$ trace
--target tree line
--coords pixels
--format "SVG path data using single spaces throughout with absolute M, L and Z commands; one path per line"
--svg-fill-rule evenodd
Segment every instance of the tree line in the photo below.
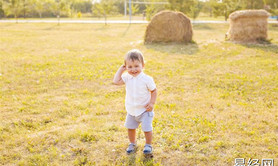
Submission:
M 66 17 L 70 18 L 86 16 L 95 17 L 103 17 L 106 19 L 108 16 L 121 15 L 125 14 L 125 10 L 129 13 L 129 0 L 0 0 L 0 18 L 33 18 Z M 180 11 L 184 13 L 193 19 L 197 18 L 200 12 L 205 13 L 212 17 L 224 16 L 226 21 L 229 15 L 229 14 L 237 10 L 248 9 L 265 9 L 273 15 L 278 15 L 278 0 L 132 0 L 131 10 L 132 8 L 132 15 L 143 15 L 149 20 L 155 13 L 166 9 Z

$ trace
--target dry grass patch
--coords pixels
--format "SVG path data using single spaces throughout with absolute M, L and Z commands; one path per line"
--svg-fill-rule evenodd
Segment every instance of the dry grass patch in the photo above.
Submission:
M 146 25 L 104 25 L 64 24 L 57 26 L 50 24 L 0 24 L 1 33 L 0 44 L 0 113 L 0 165 L 125 165 L 129 164 L 140 165 L 183 165 L 233 165 L 235 158 L 273 158 L 276 162 L 278 153 L 276 144 L 278 132 L 277 120 L 278 100 L 278 54 L 277 50 L 278 40 L 278 32 L 277 27 L 269 26 L 269 36 L 273 39 L 271 45 L 239 45 L 224 41 L 224 35 L 228 28 L 228 24 L 206 25 L 193 25 L 194 34 L 193 39 L 196 43 L 187 45 L 175 44 L 158 44 L 144 45 L 142 41 Z M 113 76 L 117 69 L 123 62 L 123 55 L 132 48 L 138 48 L 143 52 L 147 61 L 144 72 L 152 76 L 157 84 L 159 95 L 155 109 L 154 132 L 154 160 L 145 160 L 141 153 L 144 143 L 144 134 L 138 130 L 137 134 L 139 150 L 135 156 L 126 156 L 125 149 L 128 143 L 126 130 L 123 125 L 125 119 L 124 98 L 125 92 L 123 87 L 117 87 L 111 84 Z

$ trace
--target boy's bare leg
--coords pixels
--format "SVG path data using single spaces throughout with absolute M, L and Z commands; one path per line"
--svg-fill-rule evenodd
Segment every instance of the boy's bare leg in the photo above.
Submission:
M 136 133 L 136 129 L 128 129 L 128 135 L 130 142 L 130 143 L 134 143 L 135 144 Z
M 143 132 L 145 133 L 146 143 L 147 144 L 151 145 L 152 141 L 152 131 L 148 131 L 150 132 Z

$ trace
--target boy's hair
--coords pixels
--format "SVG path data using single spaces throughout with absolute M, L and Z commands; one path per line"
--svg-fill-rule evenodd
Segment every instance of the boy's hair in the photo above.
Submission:
M 130 60 L 133 61 L 137 60 L 142 63 L 143 66 L 144 64 L 144 58 L 142 52 L 137 49 L 132 49 L 134 50 L 130 50 L 125 56 L 125 58 L 124 62 L 126 66 L 126 60 Z

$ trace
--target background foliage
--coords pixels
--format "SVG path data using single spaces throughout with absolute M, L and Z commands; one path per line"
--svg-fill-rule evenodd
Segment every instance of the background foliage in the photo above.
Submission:
M 16 18 L 20 17 L 23 18 L 61 17 L 70 17 L 70 18 L 83 16 L 92 17 L 92 16 L 105 18 L 112 15 L 123 15 L 125 12 L 125 3 L 129 0 L 103 0 L 99 1 L 85 0 L 0 0 L 0 18 Z M 239 0 L 208 0 L 206 1 L 192 0 L 132 0 L 135 2 L 153 2 L 153 4 L 132 4 L 133 15 L 141 15 L 144 13 L 149 20 L 152 15 L 159 11 L 167 9 L 180 11 L 193 18 L 194 19 L 198 16 L 200 12 L 205 13 L 210 16 L 218 17 L 219 16 L 225 16 L 225 21 L 231 12 L 242 9 L 265 9 L 274 15 L 278 15 L 277 7 L 278 7 L 277 0 L 247 0 L 243 1 Z M 159 4 L 156 2 L 168 2 L 168 4 Z M 129 7 L 127 2 L 127 13 Z

